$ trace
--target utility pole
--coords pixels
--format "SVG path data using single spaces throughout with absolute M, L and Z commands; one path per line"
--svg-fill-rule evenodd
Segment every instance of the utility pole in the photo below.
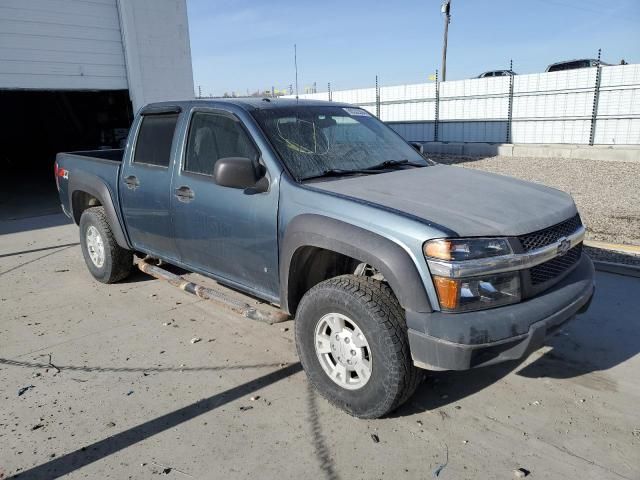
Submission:
M 297 57 L 297 46 L 298 45 L 294 44 L 294 57 L 295 77 L 295 88 L 296 100 L 298 100 L 298 78 Z
M 442 52 L 442 76 L 441 81 L 446 81 L 446 55 L 447 51 L 448 31 L 448 27 L 450 22 L 450 18 L 451 0 L 443 0 L 441 8 L 441 13 L 444 14 L 445 21 L 444 26 L 443 51 Z

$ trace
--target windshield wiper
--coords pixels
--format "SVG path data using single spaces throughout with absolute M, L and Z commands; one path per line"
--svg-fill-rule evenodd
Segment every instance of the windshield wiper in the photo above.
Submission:
M 309 176 L 301 178 L 300 181 L 304 181 L 319 178 L 334 176 L 340 176 L 354 174 L 370 174 L 383 173 L 381 172 L 372 171 L 368 168 L 364 169 L 340 169 L 332 168 L 324 171 L 319 174 Z
M 425 167 L 429 165 L 412 162 L 406 159 L 402 159 L 400 160 L 387 160 L 378 164 L 360 169 L 340 169 L 334 168 L 325 170 L 319 174 L 301 178 L 300 180 L 303 181 L 319 178 L 333 176 L 340 176 L 354 174 L 374 174 L 383 173 L 383 171 L 398 166 L 404 166 Z
M 407 159 L 402 159 L 400 160 L 387 160 L 375 165 L 366 168 L 366 170 L 377 170 L 386 169 L 398 166 L 406 166 L 423 167 L 428 165 L 412 162 Z

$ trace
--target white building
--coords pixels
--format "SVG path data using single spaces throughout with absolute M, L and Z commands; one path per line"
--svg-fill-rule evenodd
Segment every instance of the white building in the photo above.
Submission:
M 5 167 L 46 166 L 46 175 L 50 175 L 55 152 L 67 150 L 118 146 L 127 131 L 134 112 L 146 103 L 159 100 L 193 98 L 194 94 L 187 16 L 186 0 L 1 0 L 0 5 L 0 105 L 2 109 L 0 166 Z
M 0 89 L 75 90 L 128 90 L 135 110 L 149 101 L 193 97 L 193 80 L 187 21 L 186 0 L 3 0 L 0 4 Z

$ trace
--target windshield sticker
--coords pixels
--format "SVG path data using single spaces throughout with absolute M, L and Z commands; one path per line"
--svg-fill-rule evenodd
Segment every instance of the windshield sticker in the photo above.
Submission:
M 370 114 L 366 111 L 362 109 L 354 108 L 349 108 L 343 108 L 343 110 L 348 114 L 352 116 L 370 116 Z

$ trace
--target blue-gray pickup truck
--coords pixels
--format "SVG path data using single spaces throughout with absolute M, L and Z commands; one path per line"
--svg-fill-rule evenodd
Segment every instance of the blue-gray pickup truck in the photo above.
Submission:
M 277 306 L 295 318 L 295 336 L 299 357 L 310 381 L 331 403 L 360 418 L 375 418 L 387 414 L 410 397 L 422 379 L 422 370 L 461 370 L 522 358 L 542 345 L 546 336 L 588 307 L 594 291 L 594 266 L 582 249 L 585 230 L 571 196 L 545 186 L 470 169 L 436 164 L 367 111 L 347 104 L 283 99 L 169 101 L 147 105 L 136 115 L 124 150 L 59 153 L 54 170 L 64 212 L 79 225 L 82 251 L 89 271 L 99 281 L 109 283 L 125 279 L 132 269 L 135 254 L 156 259 L 208 277 Z

